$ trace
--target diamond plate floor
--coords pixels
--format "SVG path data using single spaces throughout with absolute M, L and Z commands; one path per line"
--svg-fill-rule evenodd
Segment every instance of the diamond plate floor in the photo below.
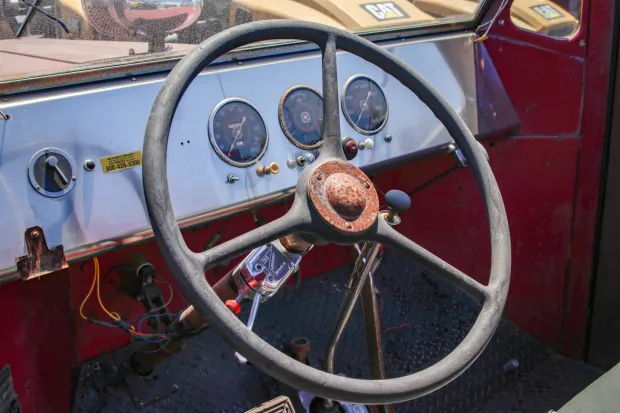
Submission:
M 175 390 L 162 396 L 159 402 L 136 407 L 110 355 L 85 364 L 79 379 L 73 413 L 96 412 L 114 413 L 129 412 L 241 412 L 265 402 L 284 390 L 274 381 L 250 366 L 236 364 L 232 349 L 220 340 L 214 332 L 207 330 L 190 342 L 187 349 L 159 366 L 155 373 L 174 379 Z M 502 322 L 492 341 L 477 361 L 458 379 L 433 394 L 395 406 L 401 412 L 546 412 L 551 409 L 557 409 L 602 373 L 587 366 L 549 354 L 542 345 L 507 322 Z M 388 377 L 397 377 L 418 371 L 438 361 L 452 350 L 464 337 L 475 320 L 480 307 L 466 296 L 393 253 L 387 253 L 374 279 L 381 305 L 385 363 Z M 321 364 L 331 326 L 336 319 L 351 267 L 347 267 L 304 281 L 298 290 L 288 287 L 260 307 L 255 327 L 257 333 L 277 348 L 283 349 L 292 337 L 303 336 L 312 339 L 312 359 Z M 336 372 L 351 377 L 369 377 L 361 309 L 358 303 L 336 353 Z M 248 304 L 240 316 L 245 320 L 249 308 Z M 519 366 L 515 369 L 506 368 L 516 360 Z

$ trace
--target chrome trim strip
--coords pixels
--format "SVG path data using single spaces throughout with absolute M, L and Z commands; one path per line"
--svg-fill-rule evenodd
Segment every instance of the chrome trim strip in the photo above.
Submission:
M 153 239 L 153 232 L 151 226 L 137 231 L 121 235 L 117 237 L 78 247 L 65 252 L 66 257 L 68 264 L 74 264 L 101 254 L 113 251 L 122 247 L 126 247 L 148 241 Z M 294 188 L 287 190 L 287 191 L 258 198 L 249 202 L 244 202 L 199 214 L 182 218 L 178 222 L 181 229 L 188 229 L 206 222 L 220 219 L 247 211 L 259 206 L 264 207 L 287 199 L 294 194 Z M 17 271 L 16 265 L 8 267 L 0 268 L 0 285 L 10 282 L 20 280 L 21 276 Z

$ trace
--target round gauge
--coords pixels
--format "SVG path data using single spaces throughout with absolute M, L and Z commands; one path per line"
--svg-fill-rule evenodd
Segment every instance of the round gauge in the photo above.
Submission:
M 377 83 L 369 77 L 364 75 L 358 75 L 349 79 L 344 86 L 342 100 L 342 107 L 345 117 L 350 125 L 357 131 L 363 134 L 370 135 L 377 133 L 385 126 L 388 116 L 388 105 L 384 93 Z
M 209 133 L 210 141 L 218 156 L 228 164 L 239 167 L 246 167 L 256 163 L 262 156 L 267 148 L 268 138 L 266 126 L 256 107 L 246 100 L 237 98 L 231 98 L 222 101 L 213 109 L 209 121 Z
M 291 143 L 302 149 L 313 149 L 319 147 L 322 142 L 323 108 L 323 101 L 319 92 L 309 86 L 299 85 L 291 88 L 284 94 L 280 102 L 278 113 L 281 127 L 284 133 Z

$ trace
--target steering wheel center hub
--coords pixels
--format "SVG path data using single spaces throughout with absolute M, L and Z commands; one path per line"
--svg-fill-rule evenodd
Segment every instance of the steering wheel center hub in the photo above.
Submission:
M 374 186 L 368 177 L 358 168 L 346 162 L 340 161 L 328 161 L 317 166 L 310 177 L 308 189 L 310 199 L 321 218 L 331 226 L 343 232 L 350 233 L 358 233 L 368 230 L 377 219 L 379 206 L 378 197 Z
M 325 195 L 330 206 L 343 218 L 349 221 L 353 221 L 359 217 L 366 208 L 367 200 L 367 195 L 364 187 L 361 182 L 347 174 L 341 173 L 335 173 L 327 178 L 325 185 Z

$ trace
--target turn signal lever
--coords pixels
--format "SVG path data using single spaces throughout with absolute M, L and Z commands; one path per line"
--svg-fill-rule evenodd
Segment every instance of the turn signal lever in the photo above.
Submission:
M 247 324 L 248 329 L 252 330 L 260 303 L 265 301 L 275 295 L 291 276 L 298 270 L 302 257 L 313 247 L 291 235 L 255 249 L 229 274 L 239 294 L 236 300 L 226 302 L 227 307 L 237 314 L 241 310 L 239 305 L 242 301 L 250 299 L 253 301 Z M 235 358 L 242 363 L 248 362 L 241 354 L 235 352 Z

